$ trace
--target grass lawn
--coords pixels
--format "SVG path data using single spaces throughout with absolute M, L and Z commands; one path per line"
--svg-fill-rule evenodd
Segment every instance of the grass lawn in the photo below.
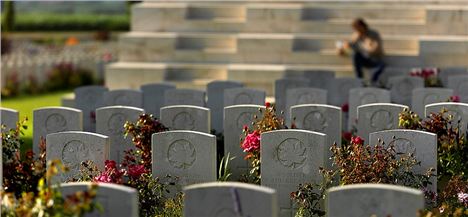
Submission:
M 71 92 L 72 91 L 63 91 L 59 92 L 48 93 L 39 95 L 28 95 L 7 99 L 1 99 L 1 107 L 11 108 L 20 111 L 20 121 L 27 116 L 28 120 L 25 124 L 29 127 L 24 132 L 24 139 L 27 147 L 22 148 L 23 151 L 28 148 L 32 147 L 32 140 L 33 134 L 32 130 L 33 116 L 33 110 L 37 108 L 49 106 L 61 106 L 61 97 Z

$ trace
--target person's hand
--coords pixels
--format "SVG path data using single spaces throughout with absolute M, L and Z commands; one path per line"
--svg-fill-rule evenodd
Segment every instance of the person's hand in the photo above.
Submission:
M 350 47 L 350 43 L 348 42 L 343 42 L 343 49 L 349 49 Z

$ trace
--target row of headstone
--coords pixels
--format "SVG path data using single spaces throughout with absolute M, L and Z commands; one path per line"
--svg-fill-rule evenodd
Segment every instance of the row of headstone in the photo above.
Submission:
M 187 217 L 206 217 L 263 216 L 274 217 L 290 215 L 281 215 L 281 208 L 278 208 L 278 194 L 276 190 L 267 187 L 235 182 L 210 182 L 208 183 L 190 185 L 184 188 L 184 202 L 183 215 Z M 327 216 L 336 217 L 389 216 L 395 216 L 416 217 L 417 213 L 424 208 L 424 196 L 422 191 L 406 187 L 386 184 L 355 184 L 343 186 L 334 187 L 327 190 L 326 210 Z M 132 188 L 110 183 L 99 183 L 94 201 L 101 206 L 103 210 L 97 210 L 84 216 L 116 217 L 115 216 L 135 217 L 139 216 L 138 201 L 138 192 Z M 86 191 L 92 183 L 86 182 L 79 182 L 75 183 L 63 183 L 60 188 L 61 193 L 66 197 L 80 191 Z
M 246 88 L 240 83 L 228 81 L 215 81 L 208 84 L 208 100 L 205 104 L 206 95 L 204 91 L 185 89 L 176 89 L 174 85 L 170 84 L 149 84 L 141 86 L 140 90 L 115 90 L 109 91 L 107 88 L 99 86 L 86 86 L 75 89 L 75 103 L 76 107 L 84 112 L 84 130 L 92 132 L 95 132 L 95 125 L 93 120 L 95 116 L 95 109 L 105 106 L 116 106 L 116 105 L 137 107 L 143 109 L 156 117 L 160 117 L 160 109 L 165 106 L 182 105 L 189 105 L 201 107 L 208 107 L 211 111 L 210 118 L 212 128 L 219 132 L 223 132 L 222 116 L 223 108 L 226 106 L 242 104 L 252 104 L 263 105 L 265 101 L 265 92 L 257 90 Z M 67 101 L 66 104 L 72 104 Z

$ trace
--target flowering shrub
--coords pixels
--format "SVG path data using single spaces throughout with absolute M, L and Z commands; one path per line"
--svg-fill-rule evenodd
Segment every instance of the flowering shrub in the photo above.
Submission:
M 285 129 L 287 128 L 284 123 L 284 119 L 276 115 L 276 111 L 273 105 L 268 102 L 265 104 L 266 108 L 264 112 L 260 109 L 259 112 L 263 115 L 260 120 L 255 114 L 253 122 L 253 128 L 249 129 L 246 125 L 243 130 L 245 137 L 241 142 L 241 147 L 244 152 L 247 153 L 244 159 L 249 160 L 251 168 L 250 173 L 243 176 L 243 181 L 251 183 L 260 184 L 260 134 L 266 132 L 274 130 Z
M 125 132 L 125 136 L 130 135 L 135 146 L 136 150 L 129 150 L 125 156 L 124 162 L 122 166 L 125 167 L 133 165 L 143 165 L 146 171 L 150 172 L 152 167 L 151 166 L 152 161 L 151 156 L 151 140 L 152 134 L 169 130 L 162 123 L 151 115 L 147 114 L 142 114 L 139 118 L 136 123 L 132 123 L 128 122 L 124 124 Z
M 415 68 L 410 72 L 410 76 L 413 76 L 420 77 L 424 79 L 425 85 L 427 87 L 439 87 L 441 86 L 441 82 L 438 78 L 439 69 L 435 68 Z
M 22 121 L 17 123 L 16 129 L 4 130 L 4 126 L 2 126 L 1 138 L 2 142 L 3 178 L 3 189 L 7 192 L 13 193 L 17 196 L 20 196 L 22 192 L 37 192 L 37 184 L 44 174 L 46 169 L 45 146 L 45 142 L 43 139 L 40 144 L 41 152 L 37 158 L 35 157 L 33 152 L 30 149 L 22 159 L 20 155 L 20 146 L 24 144 L 24 143 L 20 136 L 23 129 L 27 129 L 26 123 L 27 118 Z
M 68 89 L 84 85 L 90 85 L 94 83 L 93 73 L 91 71 L 81 68 L 77 68 L 71 63 L 66 62 L 62 62 L 54 66 L 48 74 L 47 76 L 48 78 L 44 85 L 46 89 L 50 91 Z
M 58 161 L 48 162 L 48 169 L 44 177 L 41 177 L 36 185 L 37 187 L 37 192 L 24 192 L 19 196 L 15 196 L 15 194 L 2 192 L 1 216 L 14 217 L 47 216 L 80 217 L 95 210 L 99 210 L 102 208 L 92 200 L 96 197 L 97 185 L 91 185 L 88 191 L 80 191 L 68 196 L 64 198 L 59 190 L 60 189 L 45 181 L 58 174 L 59 170 L 66 171 L 66 168 L 61 165 Z
M 117 165 L 115 161 L 106 159 L 104 171 L 100 171 L 96 165 L 91 161 L 83 162 L 80 168 L 80 172 L 77 177 L 74 177 L 74 181 L 90 181 L 111 183 L 120 184 L 134 188 L 139 192 L 139 204 L 140 216 L 158 216 L 167 212 L 164 207 L 169 203 L 176 207 L 182 204 L 176 206 L 174 203 L 179 201 L 178 199 L 169 197 L 170 188 L 176 186 L 177 179 L 170 176 L 152 178 L 151 171 L 152 166 L 151 157 L 151 138 L 152 134 L 168 130 L 167 128 L 151 115 L 146 114 L 142 114 L 135 123 L 126 122 L 125 127 L 125 136 L 132 135 L 132 140 L 135 145 L 135 149 L 125 151 L 125 155 L 121 165 Z
M 438 113 L 431 113 L 425 120 L 421 120 L 417 115 L 407 109 L 405 109 L 399 116 L 399 122 L 400 128 L 427 131 L 437 135 L 438 143 L 437 147 L 438 151 L 438 175 L 439 179 L 460 175 L 464 176 L 466 179 L 468 176 L 468 142 L 465 136 L 460 131 L 458 124 L 453 123 L 453 116 L 449 115 L 448 111 L 444 109 Z
M 468 216 L 468 179 L 464 180 L 462 176 L 453 176 L 447 185 L 439 195 L 438 200 L 438 204 L 439 206 L 429 211 L 422 212 L 420 216 L 429 217 L 457 217 Z
M 433 169 L 428 170 L 426 174 L 416 174 L 412 172 L 414 167 L 421 163 L 414 158 L 412 153 L 407 154 L 397 153 L 392 145 L 385 146 L 380 142 L 374 146 L 365 145 L 363 139 L 359 137 L 352 137 L 351 143 L 339 146 L 335 144 L 331 147 L 332 155 L 335 167 L 331 170 L 319 169 L 323 176 L 323 183 L 307 183 L 299 186 L 298 191 L 291 193 L 291 199 L 300 206 L 297 216 L 323 215 L 325 214 L 318 204 L 325 198 L 324 191 L 334 184 L 335 180 L 339 180 L 339 185 L 345 185 L 363 183 L 377 183 L 401 185 L 421 189 L 427 189 L 427 186 L 431 184 L 429 180 L 433 174 Z

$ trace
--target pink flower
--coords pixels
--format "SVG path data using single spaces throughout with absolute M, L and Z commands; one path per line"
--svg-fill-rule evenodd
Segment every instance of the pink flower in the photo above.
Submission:
M 450 96 L 450 101 L 453 102 L 460 102 L 460 97 L 456 95 L 452 95 L 454 96 Z
M 94 176 L 94 181 L 98 182 L 111 183 L 112 183 L 112 181 L 110 177 L 111 176 L 109 176 L 105 173 L 101 173 L 99 176 L 95 177 Z
M 137 178 L 141 176 L 143 174 L 147 173 L 146 169 L 145 169 L 144 165 L 129 165 L 128 168 L 128 175 L 133 178 Z
M 361 145 L 365 142 L 364 141 L 361 137 L 357 136 L 356 137 L 352 137 L 351 140 L 352 143 L 357 145 Z
M 254 131 L 254 132 L 247 135 L 242 144 L 241 147 L 244 151 L 244 152 L 248 152 L 257 151 L 260 149 L 260 134 L 257 132 L 259 131 Z
M 457 194 L 459 202 L 465 204 L 463 205 L 468 206 L 468 193 L 465 193 L 461 192 Z

